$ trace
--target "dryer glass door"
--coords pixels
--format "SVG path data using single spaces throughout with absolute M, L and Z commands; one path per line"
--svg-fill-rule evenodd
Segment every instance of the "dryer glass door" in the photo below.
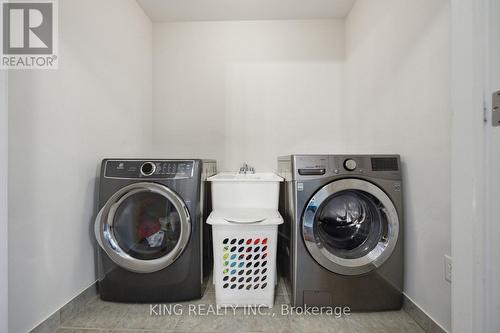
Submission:
M 391 254 L 397 241 L 399 229 L 399 222 L 396 210 L 390 198 L 378 187 L 366 181 L 357 179 L 344 179 L 330 183 L 318 191 L 308 203 L 303 218 L 303 237 L 309 251 L 316 261 L 326 268 L 339 274 L 350 275 L 363 274 L 379 267 Z
M 126 197 L 117 208 L 114 214 L 113 223 L 113 232 L 120 248 L 129 255 L 137 259 L 148 260 L 160 258 L 168 254 L 174 249 L 180 238 L 180 232 L 182 227 L 179 213 L 172 202 L 167 197 L 155 192 L 144 191 L 134 193 Z
M 173 263 L 186 247 L 190 232 L 190 218 L 187 208 L 182 200 L 175 192 L 164 186 L 153 183 L 138 183 L 126 187 L 117 192 L 106 204 L 101 211 L 96 222 L 96 236 L 101 246 L 112 260 L 122 267 L 135 272 L 153 272 L 164 268 Z

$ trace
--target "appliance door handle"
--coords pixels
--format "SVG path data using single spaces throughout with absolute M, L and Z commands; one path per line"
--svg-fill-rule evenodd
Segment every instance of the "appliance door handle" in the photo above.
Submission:
M 321 175 L 325 175 L 326 171 L 326 169 L 322 168 L 318 169 L 298 169 L 298 171 L 299 175 L 306 176 Z
M 103 207 L 98 213 L 94 222 L 94 232 L 96 239 L 98 243 L 101 248 L 104 248 L 104 246 L 101 240 L 100 234 L 101 232 L 101 223 L 103 212 L 104 214 L 105 207 Z

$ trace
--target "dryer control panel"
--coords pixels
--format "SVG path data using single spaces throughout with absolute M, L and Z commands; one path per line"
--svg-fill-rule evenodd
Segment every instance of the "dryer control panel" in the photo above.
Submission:
M 190 178 L 193 176 L 194 166 L 194 160 L 107 160 L 104 167 L 104 177 L 108 178 L 127 179 L 177 179 Z

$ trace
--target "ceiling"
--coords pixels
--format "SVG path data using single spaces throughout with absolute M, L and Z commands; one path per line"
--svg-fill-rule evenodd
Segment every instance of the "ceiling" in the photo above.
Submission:
M 355 0 L 136 0 L 144 10 L 147 15 L 155 22 L 184 21 L 204 21 L 227 20 L 255 20 L 278 19 L 304 19 L 327 18 L 344 18 L 349 12 L 354 4 Z

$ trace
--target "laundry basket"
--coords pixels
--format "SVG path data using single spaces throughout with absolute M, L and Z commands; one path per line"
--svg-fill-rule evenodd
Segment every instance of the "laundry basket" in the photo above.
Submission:
M 247 306 L 247 305 L 272 307 L 274 302 L 274 293 L 276 278 L 276 264 L 277 238 L 278 225 L 284 222 L 278 211 L 270 209 L 238 209 L 236 210 L 227 210 L 213 211 L 206 222 L 213 226 L 214 275 L 216 294 L 216 302 L 218 306 Z

